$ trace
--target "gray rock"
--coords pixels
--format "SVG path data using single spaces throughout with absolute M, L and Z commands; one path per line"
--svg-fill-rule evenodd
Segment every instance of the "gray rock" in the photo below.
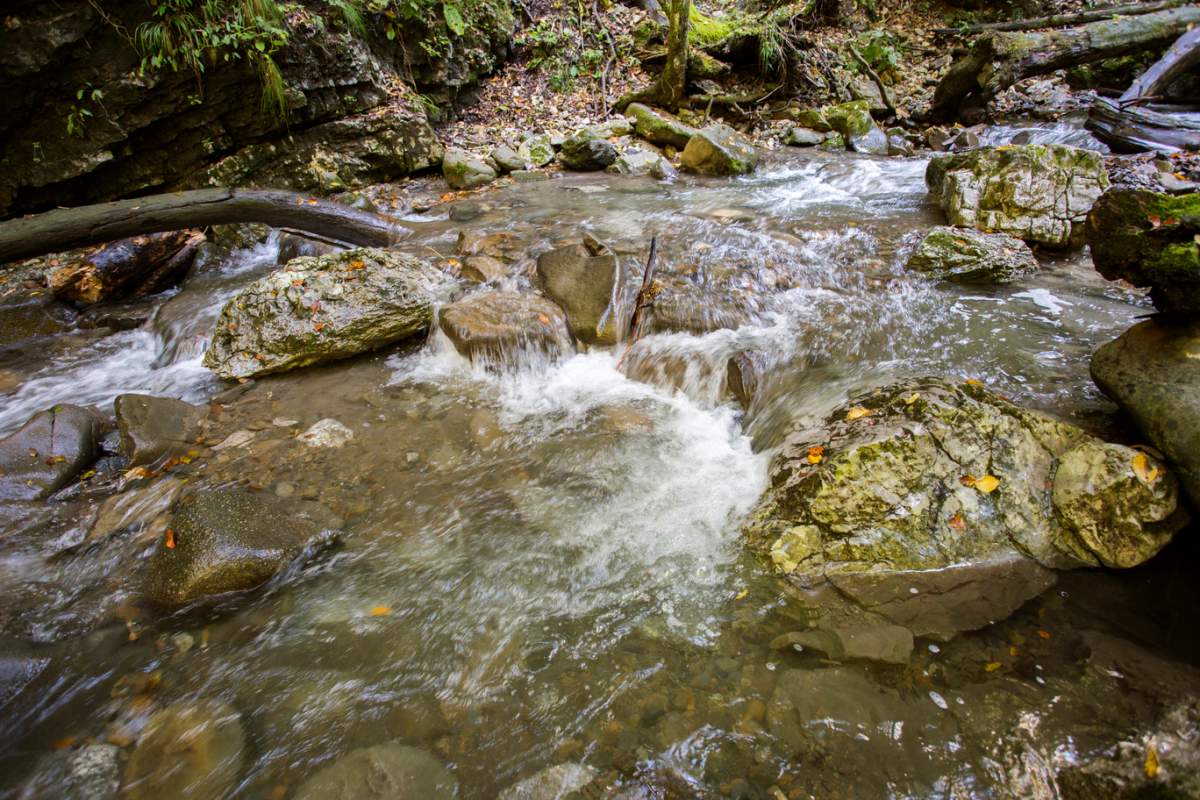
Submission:
M 595 171 L 604 169 L 616 161 L 617 155 L 615 146 L 592 129 L 585 129 L 569 137 L 563 142 L 559 157 L 568 169 L 579 171 Z
M 835 628 L 831 630 L 815 630 L 784 634 L 771 642 L 771 646 L 776 649 L 797 648 L 816 651 L 834 660 L 863 660 L 899 664 L 907 663 L 913 651 L 914 645 L 913 634 L 908 628 L 896 625 L 876 625 L 862 628 Z
M 43 499 L 64 486 L 99 455 L 98 442 L 103 425 L 99 416 L 89 409 L 74 405 L 62 404 L 35 414 L 16 431 L 0 440 L 0 501 Z
M 531 165 L 528 160 L 522 157 L 514 150 L 506 145 L 500 145 L 493 149 L 491 156 L 492 160 L 505 172 L 510 172 L 527 168 Z
M 497 800 L 559 800 L 584 789 L 595 780 L 599 772 L 594 768 L 583 764 L 570 762 L 549 767 L 534 775 L 525 779 L 501 792 Z
M 1142 322 L 1098 350 L 1091 361 L 1091 374 L 1099 388 L 1126 412 L 1137 427 L 1178 471 L 1180 480 L 1194 507 L 1200 508 L 1200 393 L 1197 389 L 1200 385 L 1200 322 L 1196 321 L 1175 321 L 1157 318 Z
M 277 260 L 277 264 L 284 264 L 296 258 L 321 256 L 337 252 L 342 248 L 335 245 L 305 237 L 297 234 L 284 232 L 280 234 L 278 241 L 279 250 Z
M 301 258 L 249 285 L 225 305 L 218 319 L 212 341 L 204 357 L 204 365 L 224 378 L 252 377 L 356 355 L 426 331 L 432 322 L 434 303 L 450 291 L 453 282 L 431 264 L 408 255 L 381 249 L 357 249 L 318 258 Z
M 596 125 L 591 126 L 590 130 L 598 136 L 605 138 L 611 138 L 629 135 L 634 132 L 634 127 L 632 123 L 624 117 L 614 117 Z
M 484 213 L 485 208 L 481 203 L 471 200 L 466 200 L 461 202 L 455 203 L 449 208 L 448 217 L 451 221 L 460 222 L 467 222 L 478 218 Z
M 446 151 L 442 163 L 443 176 L 452 189 L 471 189 L 488 184 L 495 180 L 497 176 L 496 171 L 482 159 L 460 149 L 453 148 Z
M 1006 284 L 1038 270 L 1038 263 L 1029 247 L 1022 240 L 1003 234 L 988 234 L 965 228 L 938 227 L 931 230 L 916 248 L 906 264 L 908 270 L 923 273 L 938 279 L 959 283 L 979 283 Z
M 325 418 L 315 423 L 296 437 L 308 447 L 318 448 L 339 448 L 344 446 L 353 439 L 353 432 L 340 421 L 330 418 Z
M 686 170 L 704 175 L 730 176 L 752 172 L 758 164 L 758 153 L 752 142 L 727 125 L 716 123 L 696 132 L 689 140 L 681 156 L 681 163 Z
M 1093 205 L 1108 186 L 1107 172 L 1101 154 L 1064 145 L 1025 145 L 1005 148 L 982 148 L 962 153 L 933 157 L 927 169 L 925 178 L 932 199 L 943 208 L 951 225 L 1009 234 L 1030 242 L 1057 248 L 1082 246 L 1084 233 L 1083 223 Z
M 692 136 L 698 133 L 697 129 L 682 122 L 670 114 L 639 103 L 633 103 L 626 110 L 626 115 L 634 120 L 634 131 L 642 138 L 656 145 L 674 147 L 679 150 L 685 147 Z
M 892 135 L 888 137 L 888 155 L 905 157 L 913 155 L 914 149 L 910 142 L 904 136 Z
M 341 522 L 316 503 L 295 503 L 271 496 L 230 489 L 211 489 L 183 498 L 177 505 L 169 523 L 172 538 L 156 546 L 149 565 L 146 594 L 157 603 L 170 607 L 181 606 L 200 599 L 257 587 L 337 537 Z
M 666 170 L 673 170 L 663 157 L 657 153 L 640 148 L 633 148 L 618 155 L 616 161 L 607 167 L 607 171 L 614 174 L 629 175 L 650 175 L 655 176 L 667 174 Z
M 1077 428 L 1022 409 L 977 386 L 924 378 L 874 391 L 831 414 L 823 429 L 792 434 L 772 463 L 771 487 L 743 529 L 750 543 L 797 586 L 813 589 L 832 586 L 863 608 L 918 635 L 946 636 L 1004 618 L 1049 583 L 1047 569 L 1087 566 L 1131 567 L 1153 557 L 1187 520 L 1177 497 L 1177 481 L 1164 465 L 1130 448 L 1106 443 Z M 1152 479 L 1138 464 L 1157 471 Z
M 230 795 L 238 784 L 245 758 L 245 736 L 238 711 L 227 704 L 214 701 L 201 701 L 194 703 L 177 703 L 152 714 L 129 758 L 124 771 L 123 796 L 135 800 L 157 800 L 168 797 L 187 798 L 191 800 L 219 800 Z
M 619 337 L 620 327 L 620 308 L 613 305 L 613 298 L 622 299 L 624 287 L 624 273 L 615 254 L 606 249 L 596 255 L 582 244 L 561 247 L 542 254 L 537 258 L 537 273 L 544 293 L 566 312 L 570 330 L 577 339 L 588 344 L 615 344 Z
M 70 753 L 66 760 L 63 800 L 108 800 L 117 796 L 119 785 L 119 748 L 109 744 L 88 744 Z
M 129 460 L 130 465 L 147 465 L 186 452 L 194 443 L 199 423 L 205 415 L 204 409 L 177 399 L 136 394 L 124 394 L 116 397 L 114 403 L 117 424 L 121 439 L 120 454 Z
M 388 743 L 352 751 L 319 771 L 299 787 L 295 796 L 296 800 L 449 800 L 458 797 L 458 782 L 438 759 L 423 750 L 395 743 Z
M 496 291 L 472 297 L 444 306 L 439 313 L 439 325 L 460 353 L 474 363 L 488 365 L 519 364 L 531 354 L 552 358 L 574 350 L 562 309 L 554 303 L 538 295 Z
M 460 275 L 465 279 L 482 283 L 498 281 L 507 276 L 509 271 L 504 262 L 494 257 L 483 255 L 474 255 L 464 259 Z
M 869 103 L 863 99 L 821 109 L 824 116 L 834 131 L 842 135 L 848 148 L 856 152 L 874 155 L 888 155 L 888 137 L 876 124 L 870 113 Z
M 952 151 L 959 151 L 972 149 L 980 146 L 980 137 L 973 129 L 964 129 L 960 131 L 949 141 L 948 146 Z
M 789 129 L 784 139 L 784 144 L 800 147 L 812 147 L 821 144 L 826 138 L 825 134 L 806 128 L 797 126 Z
M 545 166 L 554 160 L 555 150 L 549 134 L 539 134 L 527 137 L 520 145 L 517 150 L 518 157 L 524 161 L 536 167 Z

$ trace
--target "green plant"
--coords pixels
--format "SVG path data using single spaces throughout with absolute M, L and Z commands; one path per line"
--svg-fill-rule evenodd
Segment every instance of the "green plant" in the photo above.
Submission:
M 871 66 L 884 80 L 893 81 L 897 77 L 902 57 L 899 44 L 888 32 L 881 30 L 871 30 L 860 35 L 857 39 L 857 46 L 864 58 Z M 856 70 L 861 68 L 855 63 Z
M 86 135 L 88 120 L 94 116 L 93 111 L 86 105 L 90 103 L 99 106 L 103 98 L 102 90 L 93 87 L 90 83 L 76 90 L 76 101 L 72 106 L 66 118 L 66 127 L 69 135 L 81 138 Z

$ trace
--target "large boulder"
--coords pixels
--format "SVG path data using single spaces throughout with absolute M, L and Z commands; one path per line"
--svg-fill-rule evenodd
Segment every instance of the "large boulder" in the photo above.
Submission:
M 442 169 L 443 175 L 449 186 L 453 189 L 463 190 L 476 188 L 492 182 L 498 177 L 494 168 L 481 158 L 461 149 L 453 148 L 446 151 L 442 161 Z
M 925 178 L 931 197 L 944 210 L 951 225 L 1010 234 L 1026 241 L 1060 249 L 1081 246 L 1083 242 L 1084 222 L 1093 205 L 1110 184 L 1102 154 L 1065 145 L 1031 145 L 978 149 L 961 153 L 935 156 L 928 165 Z
M 0 440 L 0 501 L 43 499 L 64 486 L 98 456 L 98 439 L 104 423 L 96 413 L 80 406 L 61 404 L 35 414 L 16 431 Z
M 135 394 L 122 394 L 113 401 L 121 444 L 119 449 L 132 465 L 144 465 L 186 452 L 194 442 L 197 428 L 204 415 L 204 409 L 177 399 Z
M 210 346 L 204 357 L 204 365 L 224 378 L 252 377 L 342 358 L 375 349 L 427 330 L 432 321 L 435 302 L 450 291 L 450 280 L 429 263 L 405 254 L 379 249 L 355 249 L 325 256 L 300 258 L 249 285 L 227 303 L 220 314 Z
M 689 139 L 681 155 L 682 166 L 689 171 L 706 175 L 727 176 L 745 174 L 753 171 L 758 164 L 758 153 L 752 142 L 729 126 L 717 122 L 698 131 Z
M 918 245 L 906 264 L 906 269 L 951 282 L 1005 284 L 1038 270 L 1038 264 L 1029 247 L 1022 240 L 1003 234 L 987 234 L 970 229 L 943 227 L 933 228 Z
M 849 149 L 860 153 L 876 155 L 888 155 L 888 138 L 885 132 L 877 126 L 870 112 L 870 106 L 867 100 L 857 100 L 828 107 L 822 110 L 825 118 L 833 130 L 842 135 Z
M 1102 441 L 1075 427 L 1020 408 L 973 383 L 954 384 L 940 379 L 921 379 L 886 387 L 858 398 L 832 414 L 821 429 L 791 434 L 772 464 L 770 488 L 745 526 L 747 541 L 795 584 L 806 589 L 834 589 L 888 621 L 910 628 L 916 635 L 946 636 L 1002 619 L 1052 582 L 1047 570 L 1089 566 L 1132 567 L 1155 555 L 1187 520 L 1177 500 L 1177 479 L 1164 465 L 1142 452 Z
M 169 521 L 167 534 L 151 556 L 146 594 L 162 606 L 175 607 L 217 595 L 255 588 L 336 538 L 341 523 L 323 507 L 314 503 L 286 502 L 273 496 L 232 489 L 213 489 L 186 497 L 178 503 Z
M 447 800 L 458 797 L 458 784 L 452 773 L 435 757 L 426 751 L 397 743 L 387 743 L 352 751 L 319 771 L 300 786 L 295 795 L 296 800 Z
M 1200 316 L 1200 213 L 1200 194 L 1176 196 L 1143 190 L 1115 189 L 1107 192 L 1097 201 L 1087 218 L 1086 237 L 1096 269 L 1109 280 L 1122 279 L 1138 287 L 1149 287 L 1154 306 L 1164 313 L 1192 317 Z
M 495 291 L 461 300 L 443 307 L 439 314 L 439 326 L 462 355 L 475 363 L 487 365 L 519 363 L 524 355 L 537 355 L 553 358 L 573 350 L 572 341 L 562 309 L 549 300 L 537 295 L 503 291 Z
M 630 175 L 647 175 L 660 179 L 674 177 L 674 169 L 666 159 L 656 152 L 638 147 L 621 152 L 614 163 L 608 166 L 606 171 L 613 174 Z
M 625 115 L 633 120 L 634 130 L 640 137 L 651 143 L 662 146 L 670 146 L 680 150 L 685 147 L 692 136 L 698 132 L 696 128 L 686 124 L 670 114 L 639 103 L 633 103 L 626 108 Z
M 228 704 L 212 701 L 172 705 L 151 715 L 125 767 L 122 796 L 134 800 L 156 800 L 167 797 L 191 800 L 219 800 L 232 794 L 237 786 L 245 756 L 245 737 L 239 713 Z
M 595 129 L 588 128 L 577 132 L 563 141 L 559 157 L 568 169 L 579 171 L 595 171 L 602 170 L 615 162 L 617 155 L 616 147 Z
M 520 158 L 536 167 L 542 167 L 554 160 L 555 152 L 551 136 L 543 133 L 529 136 L 520 144 L 517 150 L 517 154 Z
M 588 344 L 615 344 L 620 337 L 621 327 L 620 311 L 624 287 L 624 275 L 618 257 L 608 248 L 592 240 L 585 244 L 566 245 L 542 254 L 537 258 L 537 274 L 544 293 L 566 312 L 570 330 L 577 339 Z
M 1091 374 L 1097 385 L 1129 415 L 1137 427 L 1177 470 L 1182 485 L 1194 507 L 1200 508 L 1200 360 L 1200 321 L 1174 321 L 1159 318 L 1142 322 L 1098 350 L 1091 361 Z

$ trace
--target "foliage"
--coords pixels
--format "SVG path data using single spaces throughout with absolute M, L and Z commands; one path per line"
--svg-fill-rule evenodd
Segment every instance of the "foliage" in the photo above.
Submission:
M 884 81 L 893 82 L 897 79 L 902 56 L 900 44 L 891 34 L 883 30 L 871 30 L 865 32 L 857 37 L 856 46 L 865 59 Z M 861 69 L 856 63 L 855 69 Z
M 67 131 L 69 135 L 83 138 L 86 134 L 88 120 L 94 115 L 88 104 L 100 105 L 103 97 L 102 91 L 87 84 L 76 91 L 76 102 L 72 106 L 66 119 Z
M 580 78 L 597 79 L 601 77 L 609 53 L 613 52 L 616 45 L 605 28 L 584 17 L 582 9 L 577 7 L 561 18 L 543 18 L 518 36 L 516 43 L 530 54 L 526 65 L 532 69 L 542 68 L 548 73 L 550 87 L 557 92 L 569 92 Z

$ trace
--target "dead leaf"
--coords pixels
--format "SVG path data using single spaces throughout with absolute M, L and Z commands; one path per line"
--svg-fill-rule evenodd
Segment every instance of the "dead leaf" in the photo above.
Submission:
M 965 520 L 961 512 L 955 514 L 949 521 L 950 527 L 955 530 L 961 532 L 965 530 L 966 526 Z
M 975 480 L 974 487 L 979 491 L 985 494 L 989 494 L 995 490 L 1000 484 L 1000 480 L 994 476 L 990 475 L 985 475 Z
M 817 445 L 809 448 L 806 457 L 809 464 L 818 464 L 823 460 L 824 448 L 825 447 Z
M 1152 214 L 1148 215 L 1147 219 L 1153 228 L 1157 228 L 1161 227 L 1162 223 L 1161 218 L 1157 215 Z
M 1144 770 L 1147 778 L 1153 779 L 1157 776 L 1159 769 L 1159 761 L 1156 748 L 1153 744 L 1148 746 L 1144 762 Z
M 989 673 L 999 670 L 1002 666 L 1002 662 L 988 662 L 985 667 L 985 671 Z
M 544 325 L 549 326 L 550 324 L 550 319 L 547 315 L 543 314 L 539 314 L 538 318 L 540 322 Z
M 1151 485 L 1156 482 L 1160 476 L 1160 472 L 1158 466 L 1151 466 L 1148 456 L 1146 454 L 1139 452 L 1132 458 L 1132 469 L 1138 479 L 1144 484 Z
M 970 378 L 966 380 L 966 384 L 970 386 L 979 387 L 983 387 L 983 382 L 974 378 Z
M 743 589 L 735 595 L 735 600 L 741 600 L 745 598 L 748 594 L 748 589 Z
M 391 611 L 390 607 L 383 605 L 377 605 L 371 609 L 371 616 L 375 617 L 391 615 Z
M 166 548 L 170 549 L 174 549 L 176 544 L 175 539 L 175 534 L 172 528 L 168 528 L 166 532 L 165 540 L 165 544 Z
M 920 393 L 915 392 L 902 399 L 906 406 L 912 406 L 920 397 Z
M 1038 629 L 1037 634 L 1040 638 L 1044 640 L 1048 640 L 1052 638 L 1052 634 L 1048 631 L 1043 629 Z
M 874 412 L 872 410 L 861 406 L 855 406 L 848 411 L 845 418 L 846 421 L 853 421 L 870 415 Z
M 972 474 L 968 474 L 960 477 L 960 482 L 963 486 L 970 487 L 974 487 L 976 483 L 976 479 Z

